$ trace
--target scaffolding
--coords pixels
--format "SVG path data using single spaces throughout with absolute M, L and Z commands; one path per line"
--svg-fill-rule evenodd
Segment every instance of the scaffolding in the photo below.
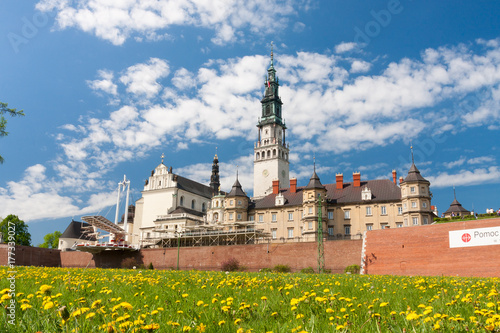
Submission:
M 254 222 L 234 222 L 236 223 L 217 225 L 206 225 L 186 226 L 185 229 L 179 232 L 175 231 L 170 231 L 166 229 L 153 229 L 152 231 L 160 236 L 143 238 L 143 247 L 158 247 L 162 248 L 169 247 L 187 247 L 210 246 L 237 245 L 252 244 L 267 243 L 271 235 L 260 229 L 256 229 Z

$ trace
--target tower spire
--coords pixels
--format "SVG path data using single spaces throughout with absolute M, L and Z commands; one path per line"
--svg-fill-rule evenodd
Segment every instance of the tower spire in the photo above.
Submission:
M 210 180 L 210 188 L 212 189 L 212 193 L 213 195 L 217 195 L 219 193 L 220 187 L 219 169 L 217 151 L 217 147 L 216 149 L 216 153 L 213 160 L 212 168 L 212 172 Z
M 163 152 L 161 155 L 161 164 L 163 164 L 165 155 L 164 154 Z
M 273 54 L 273 41 L 271 41 L 271 55 L 270 53 L 271 57 L 271 67 L 273 67 L 273 59 L 274 61 L 273 57 L 274 59 Z
M 455 186 L 453 185 L 454 198 L 456 201 L 456 195 Z
M 410 143 L 410 147 L 412 160 L 412 164 L 414 164 L 414 160 L 413 147 L 412 143 Z

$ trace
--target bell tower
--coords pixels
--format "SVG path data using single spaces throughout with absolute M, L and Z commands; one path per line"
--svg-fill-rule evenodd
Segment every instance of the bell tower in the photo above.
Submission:
M 261 116 L 257 124 L 258 132 L 258 140 L 254 146 L 254 198 L 259 198 L 272 193 L 272 184 L 273 180 L 279 180 L 280 187 L 288 186 L 289 182 L 289 147 L 286 143 L 285 137 L 286 126 L 282 116 L 282 102 L 279 96 L 279 81 L 274 67 L 273 50 L 271 48 L 271 63 L 264 83 L 265 87 L 264 97 L 261 101 L 262 107 Z

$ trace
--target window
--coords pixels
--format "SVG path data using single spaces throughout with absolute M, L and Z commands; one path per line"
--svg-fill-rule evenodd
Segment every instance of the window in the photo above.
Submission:
M 293 214 L 294 213 L 290 212 L 288 214 L 288 221 L 293 221 Z
M 406 211 L 407 206 L 406 202 L 405 204 L 404 202 L 403 207 Z
M 415 187 L 410 187 L 410 191 L 411 193 L 415 193 Z
M 334 216 L 334 212 L 332 211 L 328 211 L 328 219 L 333 220 Z
M 408 221 L 406 217 L 404 220 L 404 225 L 407 226 L 408 226 Z
M 218 217 L 219 217 L 218 213 L 214 213 L 213 217 L 215 221 L 218 221 Z
M 308 230 L 312 230 L 313 228 L 313 223 L 312 222 L 308 222 Z
M 180 198 L 180 206 L 184 206 L 184 198 L 182 195 Z
M 328 226 L 328 234 L 329 236 L 333 236 L 334 234 L 334 227 L 332 226 Z
M 396 223 L 396 227 L 399 228 L 403 227 L 403 224 L 401 223 Z
M 428 224 L 428 217 L 424 217 L 424 221 L 423 224 L 426 225 Z
M 427 208 L 427 203 L 425 202 L 422 203 L 423 208 Z
M 234 200 L 230 200 L 230 205 L 232 206 L 234 204 Z
M 386 206 L 381 206 L 381 215 L 387 215 L 387 211 Z
M 242 219 L 242 215 L 238 213 L 237 216 L 237 220 L 241 220 Z
M 371 216 L 372 214 L 372 210 L 370 206 L 366 207 L 366 214 L 367 216 Z
M 402 207 L 400 206 L 398 206 L 398 215 L 402 215 L 403 211 Z
M 417 202 L 416 201 L 412 201 L 411 203 L 411 207 L 413 208 L 417 208 Z
M 292 238 L 294 237 L 293 234 L 294 228 L 288 228 L 287 230 L 288 234 L 288 238 Z
M 229 213 L 229 220 L 233 220 L 233 213 Z
M 249 221 L 254 221 L 254 216 L 252 215 L 250 216 L 249 217 Z
M 310 215 L 313 214 L 313 208 L 311 207 L 309 207 L 309 213 Z
M 240 200 L 238 200 L 238 205 L 242 206 L 240 205 L 242 205 L 242 201 Z
M 412 220 L 413 221 L 413 225 L 418 225 L 419 224 L 418 219 L 418 217 L 413 217 Z
M 272 219 L 271 218 L 272 222 L 276 222 L 277 220 L 277 215 L 278 214 L 274 213 L 271 215 Z
M 274 228 L 272 229 L 271 230 L 272 239 L 276 239 L 277 237 L 277 229 Z
M 344 219 L 350 219 L 350 211 L 348 210 L 344 212 Z
M 202 203 L 202 212 L 205 212 L 206 210 L 206 204 L 204 203 Z
M 372 224 L 368 224 L 367 223 L 366 228 L 368 231 L 372 230 L 373 226 Z
M 385 223 L 383 224 L 381 224 L 381 229 L 386 229 L 390 227 Z
M 195 209 L 195 200 L 192 200 L 191 205 L 191 209 Z
M 263 222 L 263 216 L 264 215 L 260 214 L 258 216 L 258 222 Z
M 344 226 L 345 235 L 350 235 L 350 226 Z

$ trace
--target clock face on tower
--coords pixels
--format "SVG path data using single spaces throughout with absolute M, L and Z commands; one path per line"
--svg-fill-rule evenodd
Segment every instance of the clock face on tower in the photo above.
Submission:
M 263 170 L 262 174 L 265 178 L 266 177 L 269 175 L 269 172 L 266 168 L 265 170 Z

